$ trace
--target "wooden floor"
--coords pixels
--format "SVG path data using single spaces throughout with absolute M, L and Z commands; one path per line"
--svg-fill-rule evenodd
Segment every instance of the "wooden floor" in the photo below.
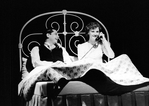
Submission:
M 120 96 L 104 96 L 100 94 L 83 94 L 73 95 L 75 94 L 71 95 L 61 95 L 56 98 L 57 99 L 52 102 L 53 106 L 149 106 L 149 92 L 132 92 L 130 93 L 124 94 Z

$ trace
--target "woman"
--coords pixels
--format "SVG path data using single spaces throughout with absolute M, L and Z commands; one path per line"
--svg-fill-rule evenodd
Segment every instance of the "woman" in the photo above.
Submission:
M 110 46 L 109 42 L 106 39 L 103 33 L 101 32 L 100 31 L 101 28 L 98 23 L 91 23 L 87 25 L 86 28 L 86 34 L 87 32 L 86 36 L 87 42 L 78 45 L 78 59 L 80 60 L 85 59 L 98 60 L 102 62 L 102 59 L 103 53 L 109 58 L 114 58 L 115 55 L 113 51 Z
M 129 58 L 126 54 L 124 54 L 115 58 L 114 59 L 115 55 L 113 51 L 110 46 L 110 44 L 106 39 L 103 33 L 99 31 L 101 30 L 101 28 L 99 24 L 95 22 L 90 22 L 86 27 L 86 31 L 87 42 L 78 45 L 78 59 L 82 61 L 90 61 L 94 63 L 94 66 L 91 67 L 90 70 L 83 74 L 81 78 L 77 79 L 90 85 L 94 88 L 100 93 L 102 94 L 113 95 L 119 95 L 136 89 L 144 86 L 149 85 L 149 80 L 148 78 L 144 78 L 139 71 L 138 71 Z M 107 57 L 113 59 L 108 62 L 105 63 L 103 60 L 103 55 L 104 53 Z

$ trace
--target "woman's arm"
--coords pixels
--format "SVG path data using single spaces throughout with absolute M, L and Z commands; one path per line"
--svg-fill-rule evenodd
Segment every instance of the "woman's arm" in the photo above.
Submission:
M 103 36 L 103 40 L 102 44 L 103 42 L 102 47 L 103 51 L 106 56 L 110 58 L 114 58 L 115 57 L 115 53 L 114 52 L 110 46 L 110 44 L 106 39 L 104 35 L 104 34 L 100 36 Z
M 31 51 L 31 55 L 30 53 L 31 56 L 31 59 L 33 67 L 41 66 L 45 65 L 49 65 L 53 63 L 54 62 L 42 61 L 40 60 L 39 51 L 39 47 L 38 46 L 34 47 Z

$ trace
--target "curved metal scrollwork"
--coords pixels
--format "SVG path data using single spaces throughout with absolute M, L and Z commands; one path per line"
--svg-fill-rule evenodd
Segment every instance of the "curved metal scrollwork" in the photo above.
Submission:
M 86 40 L 83 35 L 76 36 L 74 35 L 72 36 L 71 37 L 68 43 L 69 44 L 69 48 L 71 52 L 77 56 L 77 45 L 82 43 L 86 41 Z
M 40 40 L 41 36 L 44 36 L 43 32 L 47 29 L 52 28 L 56 29 L 58 31 L 59 37 L 60 38 L 59 41 L 66 49 L 70 55 L 78 56 L 77 55 L 77 45 L 86 41 L 85 36 L 84 38 L 85 33 L 84 26 L 89 23 L 89 22 L 94 21 L 98 22 L 101 26 L 105 34 L 108 41 L 109 41 L 109 35 L 107 30 L 105 26 L 96 18 L 88 14 L 82 13 L 83 12 L 68 11 L 64 10 L 62 11 L 50 12 L 41 14 L 34 17 L 27 22 L 25 24 L 22 28 L 20 32 L 19 41 L 20 62 L 20 67 L 22 66 L 21 62 L 22 56 L 28 57 L 31 50 L 33 46 L 38 45 L 40 45 Z

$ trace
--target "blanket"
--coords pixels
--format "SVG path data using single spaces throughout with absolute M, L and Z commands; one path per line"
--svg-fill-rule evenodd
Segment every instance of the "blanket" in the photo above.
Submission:
M 34 69 L 19 83 L 18 88 L 18 93 L 19 95 L 24 97 L 27 101 L 28 99 L 28 98 L 32 95 L 36 82 L 42 81 L 46 81 L 51 80 L 55 83 L 57 83 L 58 82 L 60 78 L 64 78 L 68 80 L 73 79 L 80 77 L 81 77 L 82 74 L 86 72 L 89 68 L 90 67 L 91 67 L 93 63 L 91 62 L 87 62 L 77 61 L 79 62 L 74 62 L 69 64 L 65 64 L 61 62 L 57 62 L 52 64 L 43 66 L 39 66 Z
M 37 67 L 31 71 L 27 77 L 26 77 L 19 83 L 18 88 L 18 94 L 23 96 L 24 98 L 28 98 L 33 92 L 36 82 L 41 81 L 43 81 L 52 80 L 55 84 L 60 78 L 64 78 L 68 80 L 72 79 L 76 79 L 83 76 L 89 71 L 92 69 L 98 69 L 98 70 L 103 72 L 104 74 L 110 78 L 115 82 L 118 84 L 127 86 L 130 85 L 134 85 L 143 83 L 149 81 L 149 78 L 147 78 L 143 77 L 136 67 L 134 65 L 130 59 L 127 55 L 122 55 L 106 63 L 102 63 L 98 61 L 85 60 L 81 61 L 74 62 L 69 64 L 65 64 L 61 62 L 57 62 L 52 64 L 52 65 L 41 66 Z

